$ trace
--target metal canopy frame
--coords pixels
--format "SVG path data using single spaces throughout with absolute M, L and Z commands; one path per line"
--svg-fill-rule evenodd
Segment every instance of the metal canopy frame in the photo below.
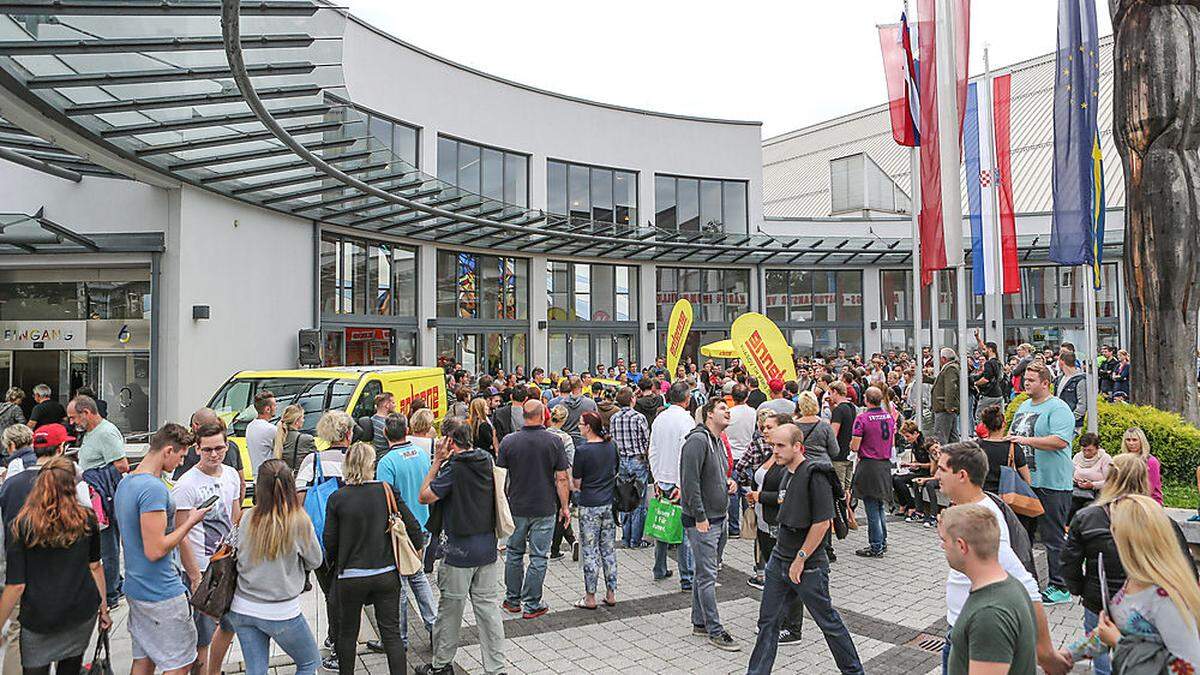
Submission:
M 158 232 L 105 233 L 83 235 L 45 217 L 43 208 L 33 215 L 18 213 L 0 213 L 0 254 L 60 254 L 83 253 L 155 253 L 164 251 L 164 235 Z

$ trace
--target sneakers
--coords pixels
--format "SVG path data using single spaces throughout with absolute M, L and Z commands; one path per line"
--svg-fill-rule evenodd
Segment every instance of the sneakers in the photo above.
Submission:
M 876 550 L 869 546 L 863 548 L 856 550 L 855 553 L 857 556 L 869 558 L 878 558 L 883 556 L 884 550 Z
M 701 626 L 693 625 L 692 634 L 696 636 L 707 637 L 708 635 L 707 631 L 705 626 Z
M 674 573 L 672 570 L 668 570 L 661 576 L 655 576 L 654 579 L 656 581 L 660 581 L 672 577 Z
M 722 632 L 720 635 L 709 637 L 709 642 L 714 646 L 725 651 L 732 652 L 740 651 L 740 645 L 730 636 L 728 632 Z
M 928 528 L 932 528 L 937 526 L 937 519 L 931 516 L 924 521 L 924 527 Z
M 688 582 L 681 582 L 680 586 L 681 592 L 685 592 L 690 593 L 693 589 L 692 583 Z
M 576 542 L 572 544 L 572 562 L 578 562 L 580 558 L 580 543 Z
M 780 630 L 779 635 L 778 644 L 783 645 L 798 644 L 801 640 L 801 636 L 799 632 L 794 632 L 789 629 L 785 628 Z
M 368 640 L 366 643 L 366 647 L 368 651 L 375 653 L 385 653 L 384 646 L 380 640 Z
M 1188 518 L 1188 522 L 1200 522 L 1200 513 L 1196 513 L 1198 514 L 1193 515 Z
M 331 635 L 325 639 L 323 644 L 324 648 L 331 651 L 335 649 L 335 638 Z
M 1048 586 L 1041 594 L 1042 600 L 1044 605 L 1048 605 L 1065 604 L 1071 601 L 1070 593 L 1054 586 Z
M 751 577 L 747 579 L 747 584 L 751 587 L 756 589 L 760 591 L 764 590 L 765 583 L 763 579 L 758 577 Z
M 563 558 L 564 554 L 560 551 L 553 551 L 548 555 L 549 559 L 553 560 L 557 560 Z
M 339 672 L 339 663 L 337 654 L 332 652 L 327 656 L 323 657 L 321 660 L 321 666 L 323 670 L 334 672 Z
M 527 611 L 522 614 L 522 619 L 534 619 L 542 616 L 548 613 L 549 609 L 547 605 L 532 611 Z
M 417 675 L 453 675 L 454 671 L 453 666 L 449 664 L 440 668 L 436 668 L 431 664 L 423 664 L 415 668 L 414 671 Z
M 513 614 L 521 613 L 521 608 L 519 604 L 512 604 L 507 601 L 503 601 L 501 606 L 503 610 Z
M 837 556 L 834 550 L 831 548 L 826 551 L 828 560 L 831 563 L 835 563 L 837 560 Z
M 923 522 L 925 518 L 923 514 L 919 512 L 914 512 L 905 518 L 905 523 L 918 523 Z

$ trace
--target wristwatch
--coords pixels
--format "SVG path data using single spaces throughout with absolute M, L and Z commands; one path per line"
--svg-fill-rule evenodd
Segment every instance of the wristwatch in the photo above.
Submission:
M 802 560 L 806 559 L 809 555 L 802 549 L 800 549 L 797 554 L 797 559 Z

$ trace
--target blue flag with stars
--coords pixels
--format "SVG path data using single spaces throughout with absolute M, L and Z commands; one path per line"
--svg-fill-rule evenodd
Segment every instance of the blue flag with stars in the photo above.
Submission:
M 1099 51 L 1094 0 L 1059 0 L 1054 112 L 1053 208 L 1049 259 L 1064 265 L 1091 264 L 1098 270 L 1103 234 L 1104 193 L 1102 159 L 1099 147 L 1097 112 L 1099 101 Z

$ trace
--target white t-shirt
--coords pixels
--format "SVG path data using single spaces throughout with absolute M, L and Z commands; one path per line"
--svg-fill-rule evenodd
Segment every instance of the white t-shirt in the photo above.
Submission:
M 740 459 L 748 449 L 751 443 L 756 424 L 756 410 L 743 403 L 730 408 L 730 423 L 726 430 L 726 435 L 729 441 L 734 460 Z
M 276 433 L 276 426 L 261 418 L 255 418 L 247 427 L 245 434 L 247 449 L 253 473 L 257 475 L 258 467 L 265 461 L 274 456 L 274 445 Z
M 321 458 L 321 471 L 325 477 L 343 477 L 343 469 L 344 453 L 342 449 L 329 449 L 319 453 Z M 313 458 L 317 455 L 311 454 L 304 458 L 296 475 L 296 485 L 299 490 L 303 490 L 309 487 L 314 478 L 314 471 Z
M 976 504 L 982 505 L 992 511 L 999 525 L 1000 544 L 998 558 L 1003 569 L 1025 587 L 1032 602 L 1041 603 L 1041 598 L 1037 583 L 1016 555 L 1011 546 L 1008 528 L 1002 510 L 985 494 Z M 950 568 L 946 585 L 947 620 L 952 627 L 968 598 L 971 588 L 971 579 L 962 573 Z
M 188 541 L 200 571 L 207 569 L 210 558 L 232 530 L 232 513 L 241 491 L 241 483 L 238 471 L 221 463 L 219 475 L 214 477 L 203 472 L 198 465 L 191 468 L 174 484 L 173 495 L 178 512 L 197 508 L 211 496 L 216 495 L 220 498 L 207 513 L 200 525 L 192 528 L 188 534 Z

